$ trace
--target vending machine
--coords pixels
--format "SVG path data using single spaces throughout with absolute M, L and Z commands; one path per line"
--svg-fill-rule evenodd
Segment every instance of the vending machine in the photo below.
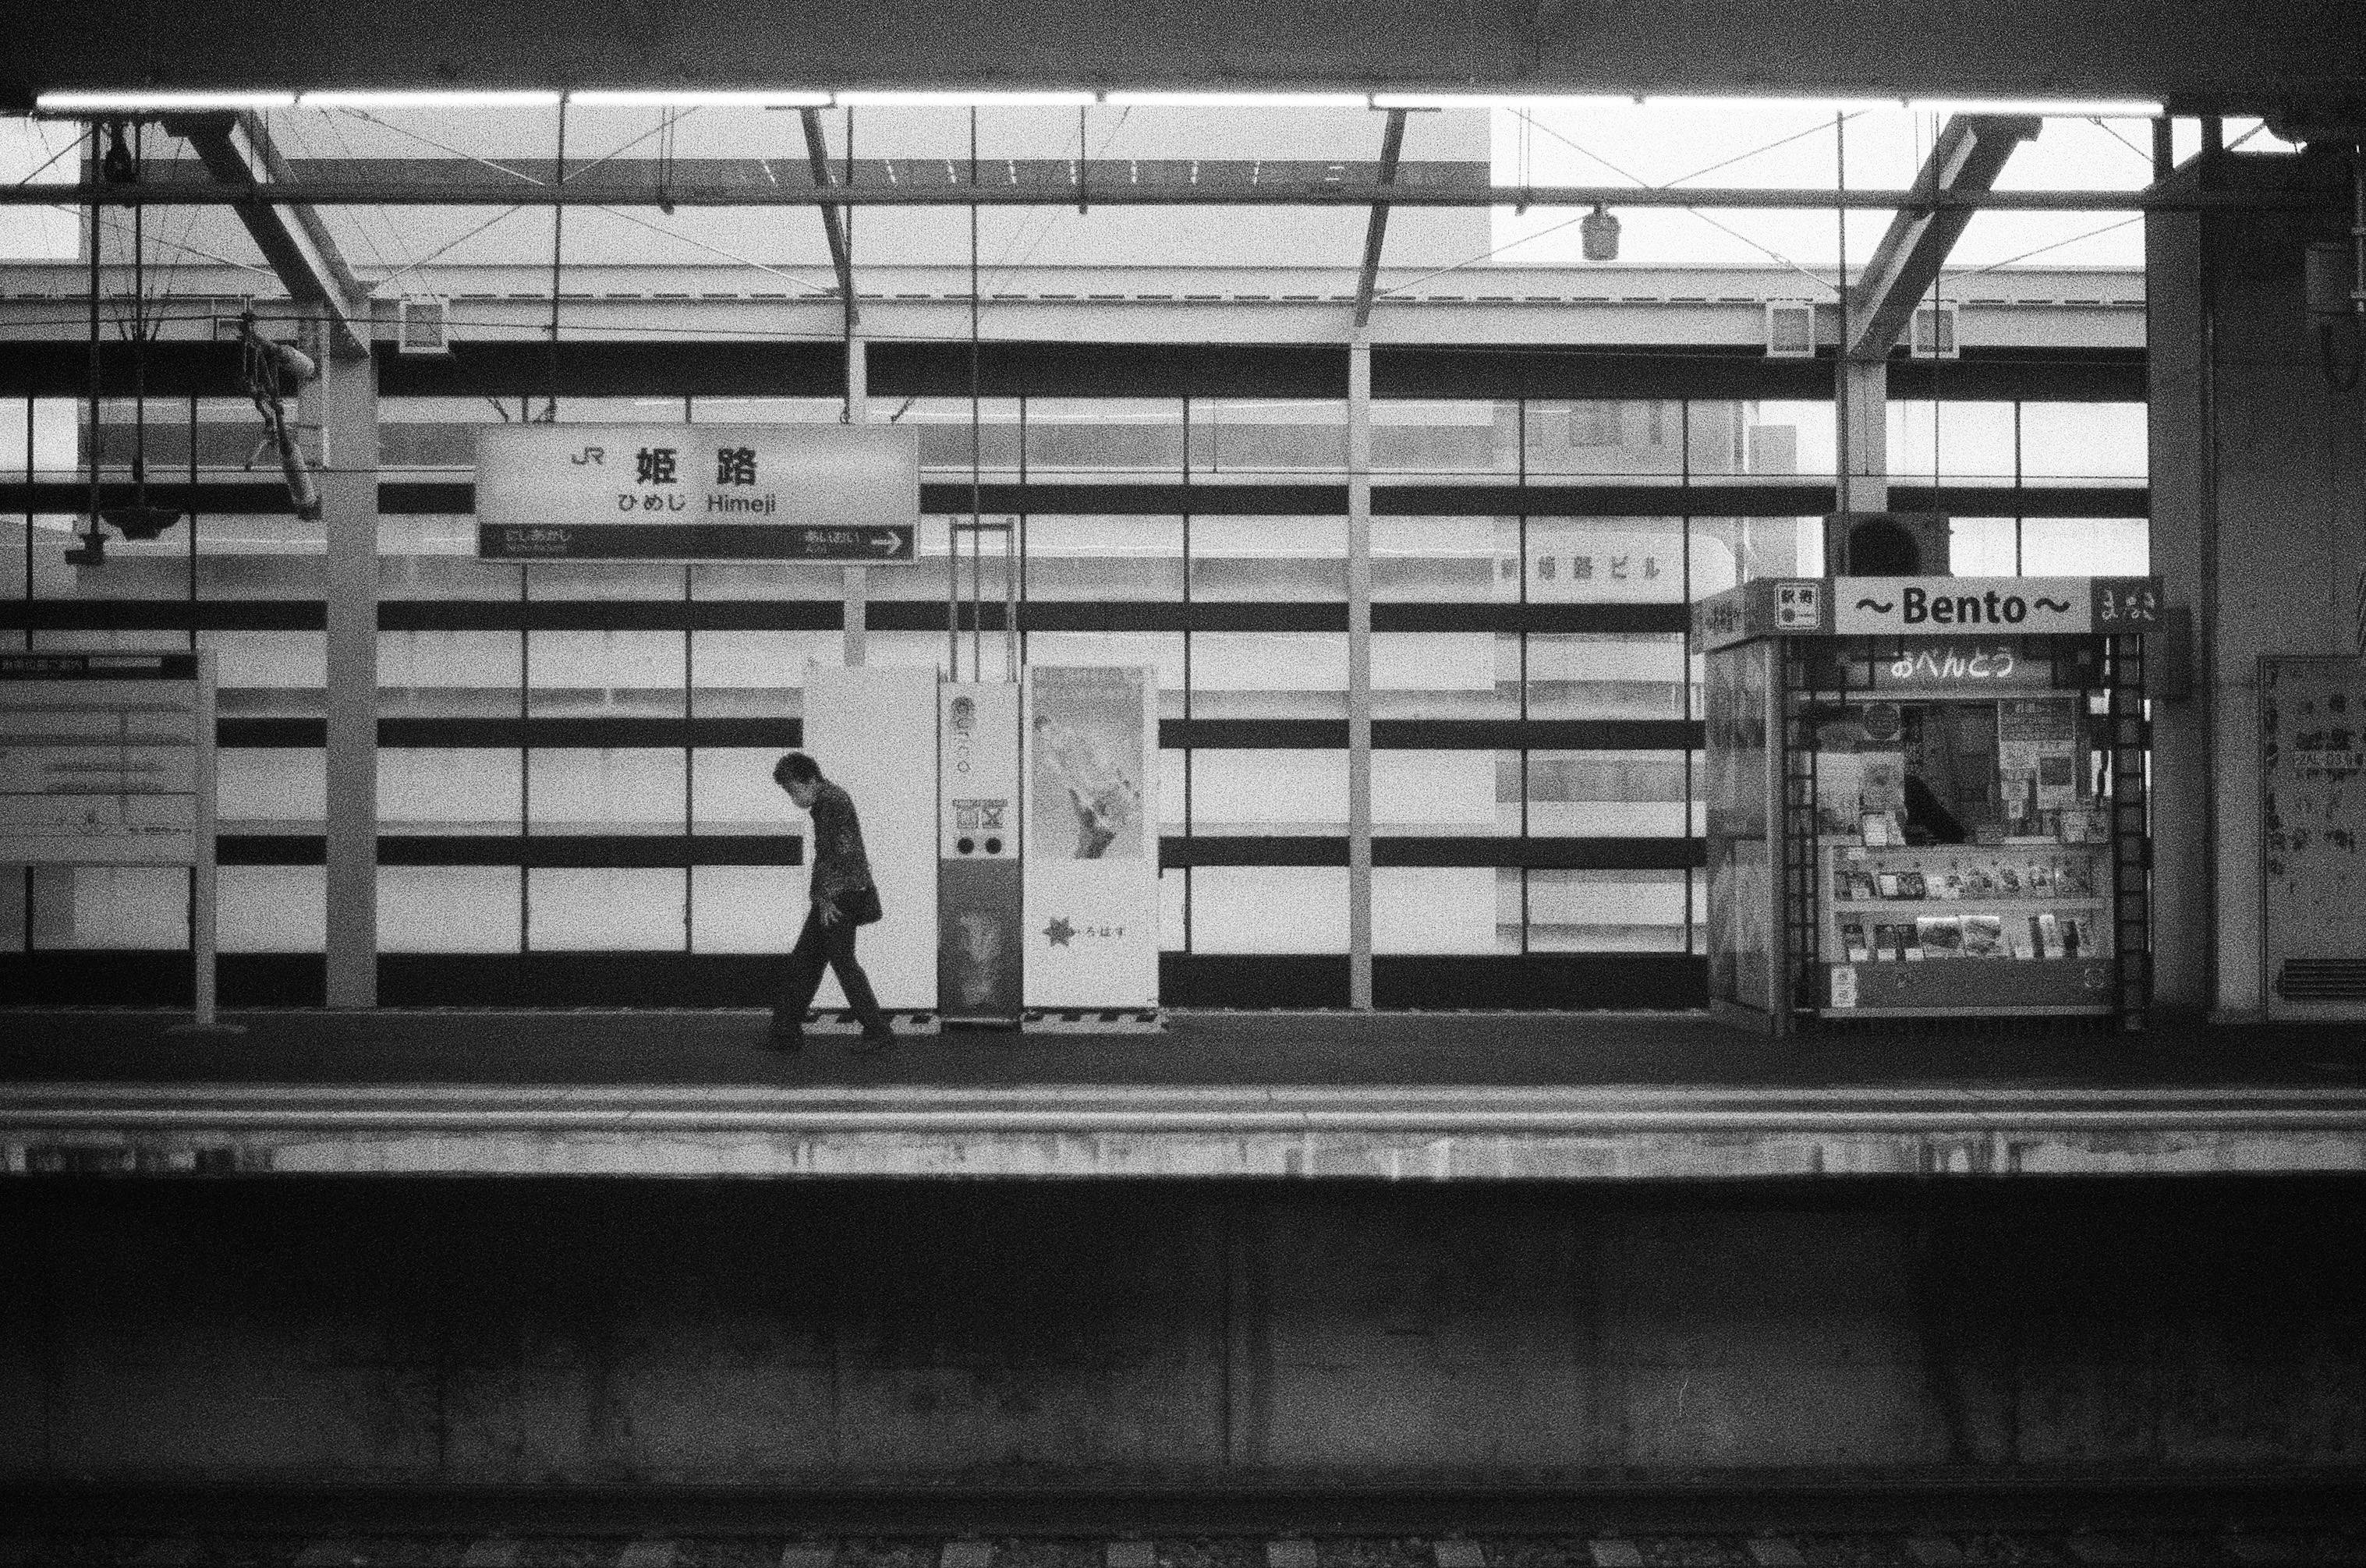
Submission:
M 1018 1028 L 1022 1019 L 1021 872 L 1024 824 L 1020 809 L 1020 687 L 1014 683 L 945 682 L 939 685 L 939 1017 L 943 1026 Z
M 2159 618 L 2159 588 L 2149 579 L 1842 578 L 1755 581 L 1695 605 L 1696 645 L 1704 652 L 1711 1007 L 1722 1016 L 1781 1033 L 1856 1019 L 2090 1016 L 2140 1028 L 2150 994 L 2143 636 Z

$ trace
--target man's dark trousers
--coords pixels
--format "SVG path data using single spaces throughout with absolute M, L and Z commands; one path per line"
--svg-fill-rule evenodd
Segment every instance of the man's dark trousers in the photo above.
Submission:
M 787 978 L 775 1007 L 772 1026 L 773 1039 L 793 1039 L 799 1035 L 826 965 L 834 972 L 866 1038 L 877 1039 L 893 1033 L 854 952 L 858 927 L 844 918 L 824 925 L 816 908 L 809 908 L 808 917 L 790 956 Z

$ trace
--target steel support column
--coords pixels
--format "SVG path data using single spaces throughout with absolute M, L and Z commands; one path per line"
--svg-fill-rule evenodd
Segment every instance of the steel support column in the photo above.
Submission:
M 1350 346 L 1348 393 L 1347 641 L 1348 792 L 1348 874 L 1349 999 L 1351 1008 L 1367 1011 L 1373 1007 L 1372 863 L 1371 773 L 1372 762 L 1371 615 L 1371 357 L 1369 342 L 1359 334 Z
M 1916 306 L 1931 288 L 1974 213 L 1967 201 L 1989 195 L 2014 149 L 2039 133 L 2043 122 L 2035 117 L 1968 115 L 1950 118 L 1943 127 L 1913 187 L 1913 199 L 1897 212 L 1853 292 L 1847 355 L 1852 358 L 1882 358 L 1897 344 Z
M 321 518 L 326 542 L 326 1000 L 332 1008 L 366 1009 L 377 1005 L 377 496 L 379 449 L 376 366 L 368 352 L 323 355 Z
M 1358 286 L 1353 326 L 1359 332 L 1368 326 L 1376 288 L 1377 275 L 1384 245 L 1389 210 L 1387 202 L 1376 202 L 1370 209 Z M 1383 141 L 1377 183 L 1384 186 L 1394 184 L 1401 154 L 1407 111 L 1401 109 L 1390 110 Z
M 1840 427 L 1845 432 L 1844 448 L 1839 452 L 1838 511 L 1880 512 L 1887 510 L 1887 366 L 1883 360 L 1864 360 L 1843 357 L 1837 365 L 1835 395 L 1845 401 L 1847 411 Z
M 868 568 L 855 563 L 842 568 L 842 662 L 850 669 L 866 663 Z M 868 423 L 866 343 L 850 333 L 845 341 L 846 421 L 853 425 Z M 851 318 L 852 309 L 851 296 L 848 308 Z

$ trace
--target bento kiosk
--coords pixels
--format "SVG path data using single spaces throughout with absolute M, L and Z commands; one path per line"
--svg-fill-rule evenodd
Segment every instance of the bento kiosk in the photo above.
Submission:
M 1867 1019 L 2087 1016 L 2141 1029 L 2149 997 L 2144 634 L 2158 626 L 2161 596 L 2155 578 L 1877 578 L 1754 580 L 1694 605 L 1695 647 L 1704 651 L 1710 1007 L 1721 1018 L 1780 1035 Z

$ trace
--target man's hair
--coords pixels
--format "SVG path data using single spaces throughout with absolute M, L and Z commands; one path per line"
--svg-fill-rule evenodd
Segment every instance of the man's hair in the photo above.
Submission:
M 820 770 L 812 758 L 802 752 L 791 752 L 783 755 L 776 764 L 773 773 L 775 781 L 784 786 L 791 782 L 805 784 L 813 782 L 820 778 Z

